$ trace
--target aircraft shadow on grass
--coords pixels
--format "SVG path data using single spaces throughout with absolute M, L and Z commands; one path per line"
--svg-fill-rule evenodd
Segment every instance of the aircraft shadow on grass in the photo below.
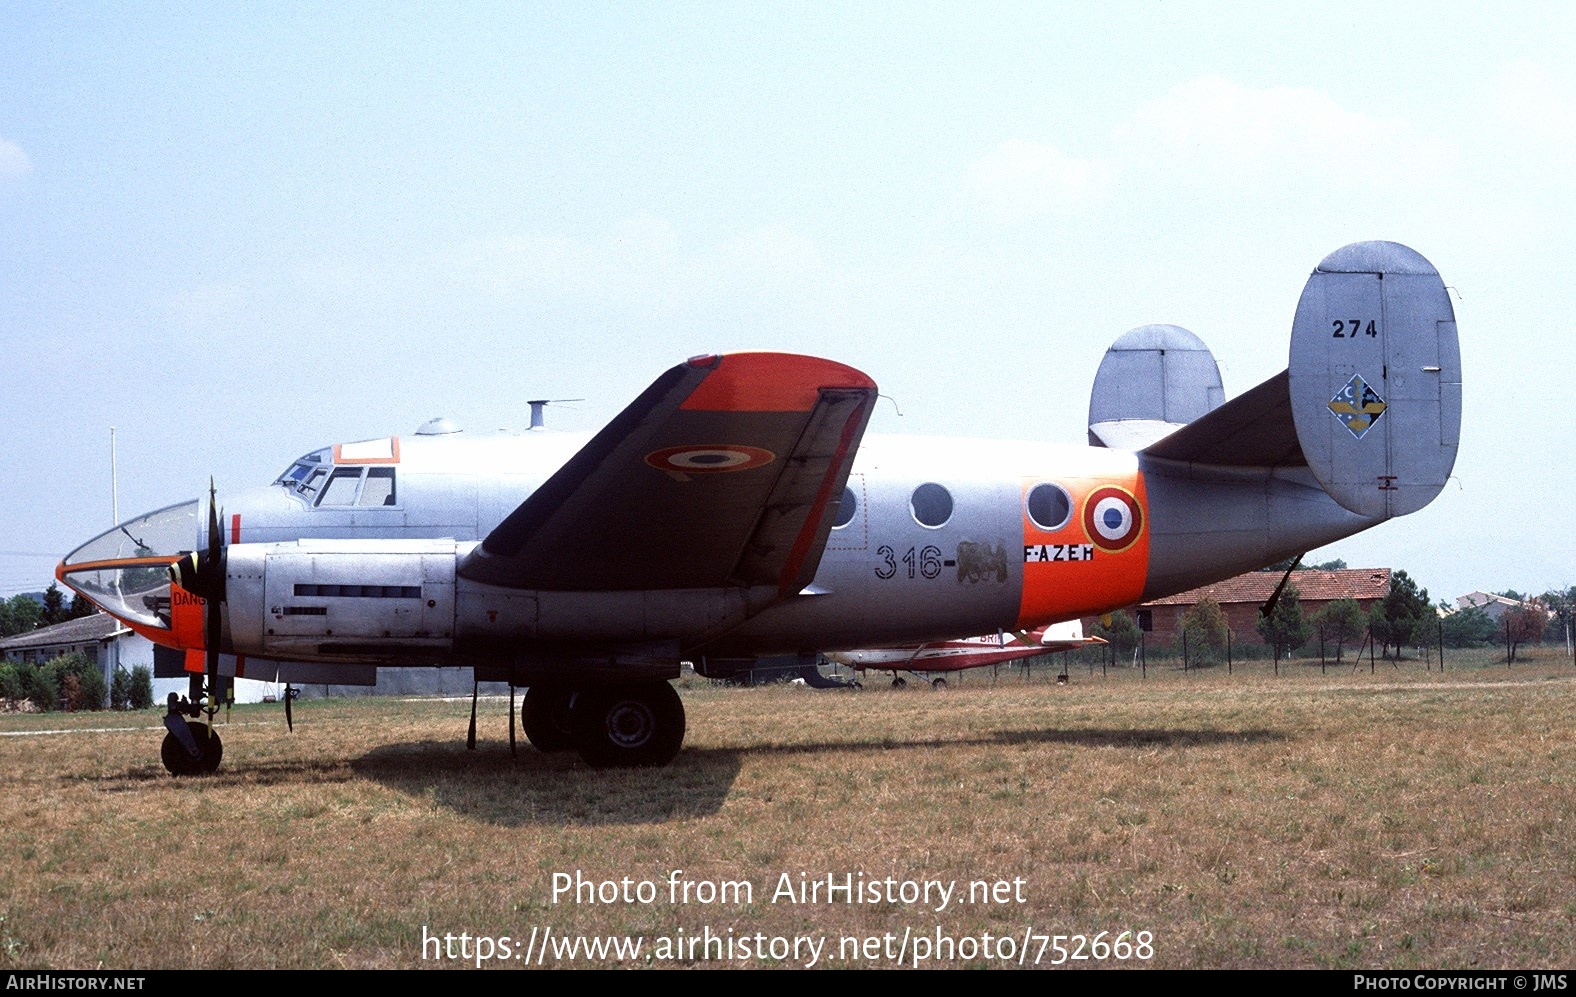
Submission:
M 1274 730 L 1136 729 L 1085 728 L 1081 729 L 1006 731 L 960 739 L 927 737 L 789 744 L 773 743 L 747 748 L 688 748 L 667 768 L 624 769 L 590 775 L 572 754 L 545 755 L 523 745 L 512 764 L 502 744 L 482 742 L 475 754 L 452 742 L 425 741 L 381 746 L 349 762 L 352 771 L 409 797 L 430 800 L 433 805 L 500 827 L 539 824 L 615 825 L 657 823 L 714 814 L 722 808 L 748 755 L 819 754 L 834 760 L 911 748 L 1001 747 L 1037 743 L 1063 743 L 1086 747 L 1178 748 L 1271 743 L 1287 740 L 1286 734 Z

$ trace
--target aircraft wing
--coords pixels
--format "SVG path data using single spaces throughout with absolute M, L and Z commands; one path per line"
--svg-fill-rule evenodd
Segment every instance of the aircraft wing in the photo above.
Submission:
M 787 595 L 803 588 L 814 576 L 878 389 L 870 378 L 851 367 L 811 357 L 771 352 L 696 357 L 667 371 L 501 523 L 459 564 L 460 575 L 488 584 L 557 591 L 608 591 L 768 585 Z

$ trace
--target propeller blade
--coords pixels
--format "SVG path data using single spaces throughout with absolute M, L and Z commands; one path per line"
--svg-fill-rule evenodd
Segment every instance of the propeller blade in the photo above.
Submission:
M 294 697 L 294 691 L 290 684 L 287 682 L 284 695 L 287 724 L 288 731 L 293 733 L 292 701 Z
M 222 537 L 214 481 L 210 477 L 210 492 L 208 526 L 208 544 L 199 578 L 205 603 L 206 682 L 210 698 L 218 695 L 219 658 L 222 629 L 221 603 L 224 595 L 222 556 Z
M 210 495 L 208 525 L 208 553 L 210 557 L 216 556 L 222 545 L 222 532 L 220 526 L 220 519 L 216 499 L 216 489 L 214 480 L 210 477 Z

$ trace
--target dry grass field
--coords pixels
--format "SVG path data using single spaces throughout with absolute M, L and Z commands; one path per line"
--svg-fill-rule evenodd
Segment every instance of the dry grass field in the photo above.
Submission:
M 293 736 L 277 706 L 237 708 L 225 728 L 226 767 L 211 779 L 172 780 L 159 765 L 157 715 L 3 716 L 0 735 L 0 968 L 413 967 L 472 965 L 480 949 L 494 965 L 802 966 L 991 965 L 1386 968 L 1558 968 L 1576 965 L 1576 687 L 1570 666 L 1551 650 L 1513 668 L 1453 661 L 1444 675 L 1415 665 L 1329 669 L 1303 663 L 1271 676 L 1269 663 L 1191 672 L 1073 670 L 1069 685 L 973 673 L 949 690 L 812 691 L 801 688 L 683 688 L 691 732 L 675 764 L 664 770 L 596 772 L 571 757 L 507 751 L 507 701 L 483 702 L 478 751 L 464 750 L 469 702 L 301 701 Z M 578 873 L 604 893 L 554 896 L 555 874 Z M 957 884 L 949 899 L 902 896 L 903 884 Z M 825 888 L 848 880 L 874 890 L 848 904 Z M 609 935 L 634 948 L 565 950 Z M 822 894 L 804 903 L 799 884 L 818 883 Z

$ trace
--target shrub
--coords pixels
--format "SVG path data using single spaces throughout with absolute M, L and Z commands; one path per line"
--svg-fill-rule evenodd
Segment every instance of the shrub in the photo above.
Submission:
M 130 673 L 123 667 L 118 666 L 115 670 L 111 684 L 110 693 L 110 704 L 112 709 L 119 710 L 126 710 L 130 708 L 132 679 Z
M 59 704 L 60 690 L 56 674 L 48 668 L 25 663 L 18 667 L 21 673 L 22 694 L 20 698 L 30 700 L 39 711 L 52 711 L 58 709 Z
M 151 669 L 146 666 L 137 666 L 132 669 L 131 673 L 130 696 L 130 708 L 135 709 L 147 709 L 153 706 L 153 690 Z
M 35 699 L 35 704 L 46 710 L 58 708 L 61 698 L 67 710 L 98 710 L 103 708 L 107 690 L 103 677 L 96 663 L 91 661 L 84 654 L 72 652 L 58 657 L 46 663 L 38 671 L 52 675 L 57 697 L 46 704 Z
M 25 684 L 23 676 L 23 670 L 26 666 L 11 660 L 0 661 L 0 698 L 17 701 L 26 698 Z

